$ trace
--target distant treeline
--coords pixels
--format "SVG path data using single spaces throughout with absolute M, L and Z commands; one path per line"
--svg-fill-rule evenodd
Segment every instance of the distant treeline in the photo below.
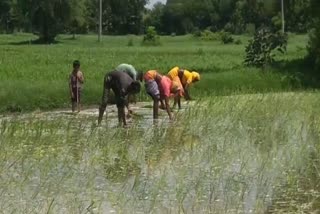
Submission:
M 214 31 L 224 30 L 232 33 L 239 34 L 246 32 L 251 32 L 263 25 L 267 25 L 276 28 L 281 28 L 281 0 L 168 0 L 166 4 L 157 3 L 152 10 L 144 8 L 149 0 L 102 0 L 103 6 L 103 30 L 104 34 L 139 34 L 143 33 L 147 26 L 153 25 L 160 34 L 176 34 L 180 35 L 206 29 Z M 0 31 L 9 33 L 16 31 L 34 32 L 39 34 L 45 39 L 49 39 L 57 33 L 82 33 L 97 32 L 99 16 L 99 0 L 0 0 Z M 310 0 L 284 0 L 286 28 L 286 30 L 293 32 L 306 32 L 311 23 L 310 10 Z

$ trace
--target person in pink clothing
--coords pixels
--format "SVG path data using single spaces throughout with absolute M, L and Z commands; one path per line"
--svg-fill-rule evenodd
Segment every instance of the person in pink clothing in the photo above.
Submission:
M 181 88 L 176 85 L 169 77 L 165 76 L 163 76 L 156 71 L 155 70 L 151 70 L 146 73 L 144 77 L 146 89 L 146 92 L 152 97 L 154 101 L 153 108 L 153 115 L 154 119 L 158 119 L 159 101 L 164 104 L 164 108 L 167 112 L 170 119 L 170 120 L 174 118 L 173 117 L 170 109 L 169 100 L 170 97 L 174 97 L 179 96 Z
M 170 119 L 173 119 L 169 103 L 169 100 L 171 97 L 175 99 L 180 96 L 180 91 L 181 93 L 182 88 L 180 88 L 178 84 L 175 84 L 170 78 L 166 76 L 162 76 L 162 77 L 159 83 L 160 97 L 161 102 L 162 100 L 162 104 L 164 101 L 165 106 L 165 110 L 166 110 L 168 114 Z

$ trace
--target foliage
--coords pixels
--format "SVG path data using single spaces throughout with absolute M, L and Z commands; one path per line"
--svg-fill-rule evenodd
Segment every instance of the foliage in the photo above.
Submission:
M 108 34 L 141 34 L 146 26 L 154 26 L 159 33 L 169 35 L 173 33 L 178 35 L 191 33 L 198 29 L 202 31 L 206 29 L 216 32 L 223 30 L 236 34 L 241 34 L 245 32 L 247 24 L 252 24 L 256 30 L 263 26 L 274 26 L 279 27 L 280 20 L 281 5 L 279 0 L 200 0 L 190 0 L 186 1 L 174 0 L 169 0 L 166 4 L 158 3 L 151 9 L 146 9 L 147 0 L 104 0 L 102 6 L 102 13 L 103 33 Z M 0 0 L 0 32 L 11 32 L 16 31 L 37 32 L 41 35 L 46 34 L 50 36 L 39 36 L 42 37 L 53 37 L 56 33 L 67 32 L 72 34 L 79 33 L 97 32 L 99 20 L 99 0 L 25 0 Z M 297 32 L 301 33 L 305 32 L 309 29 L 311 21 L 309 10 L 310 0 L 285 0 L 285 8 L 286 29 L 292 32 Z
M 224 44 L 233 43 L 234 40 L 230 32 L 223 31 L 217 32 L 212 32 L 211 30 L 207 29 L 206 30 L 200 31 L 198 30 L 193 33 L 193 36 L 196 38 L 198 38 L 205 41 L 220 41 Z
M 115 127 L 117 123 L 115 106 L 108 106 L 108 118 L 97 128 L 96 123 L 96 114 L 91 111 L 75 116 L 63 111 L 8 115 L 1 117 L 0 126 L 1 149 L 0 154 L 1 162 L 0 169 L 2 173 L 0 185 L 2 195 L 0 206 L 3 213 L 161 213 L 169 208 L 171 213 L 210 213 L 278 213 L 317 213 L 319 206 L 320 186 L 319 161 L 320 149 L 319 142 L 320 124 L 319 94 L 306 92 L 248 94 L 233 96 L 209 96 L 196 103 L 191 102 L 185 105 L 186 109 L 175 113 L 177 119 L 169 122 L 166 115 L 160 116 L 158 125 L 153 125 L 149 118 L 152 113 L 152 109 L 138 108 L 130 126 L 124 129 Z
M 221 31 L 219 34 L 220 34 L 221 40 L 224 44 L 234 43 L 233 42 L 234 40 L 230 32 Z
M 160 33 L 165 31 L 165 26 L 163 26 L 163 22 L 162 20 L 164 19 L 163 15 L 164 13 L 165 5 L 160 2 L 159 2 L 155 4 L 152 10 L 147 10 L 144 16 L 143 21 L 145 26 L 154 26 L 157 31 L 160 32 Z
M 204 29 L 201 33 L 200 31 L 200 36 L 198 32 L 197 31 L 194 35 L 196 36 L 194 37 L 198 37 L 202 40 L 207 41 L 215 41 L 220 40 L 220 35 L 217 33 L 213 32 L 208 29 L 205 30 Z
M 308 45 L 309 57 L 309 58 L 315 67 L 317 71 L 318 70 L 320 69 L 320 27 L 316 27 L 311 31 L 310 32 L 310 40 Z M 318 22 L 318 26 L 320 25 L 320 22 Z
M 312 3 L 311 7 L 313 18 L 313 28 L 310 32 L 310 38 L 308 46 L 309 55 L 308 57 L 311 62 L 314 66 L 316 70 L 319 70 L 320 68 L 320 16 L 319 12 L 320 8 L 320 2 L 315 0 L 313 0 Z
M 157 33 L 154 26 L 149 26 L 146 31 L 146 33 L 143 38 L 142 44 L 148 46 L 156 46 L 160 45 L 160 38 Z
M 146 71 L 150 69 L 157 69 L 164 75 L 173 67 L 178 65 L 201 72 L 203 77 L 200 82 L 194 85 L 191 92 L 196 97 L 219 95 L 228 95 L 236 93 L 254 93 L 289 90 L 291 85 L 280 82 L 283 74 L 298 68 L 297 71 L 302 71 L 307 68 L 303 66 L 284 67 L 280 69 L 272 68 L 268 74 L 261 73 L 259 69 L 243 66 L 243 59 L 246 42 L 240 45 L 233 44 L 227 45 L 222 44 L 220 40 L 211 42 L 205 42 L 197 40 L 189 36 L 179 36 L 173 37 L 165 36 L 161 37 L 161 46 L 154 47 L 140 46 L 143 36 L 133 36 L 134 47 L 128 48 L 128 36 L 110 36 L 104 37 L 101 43 L 97 43 L 97 35 L 79 35 L 77 40 L 70 40 L 70 35 L 60 35 L 56 38 L 60 44 L 52 46 L 24 45 L 14 45 L 37 38 L 33 34 L 19 34 L 13 35 L 0 35 L 0 58 L 4 63 L 0 67 L 0 79 L 1 83 L 0 98 L 0 111 L 12 110 L 23 111 L 39 109 L 47 109 L 68 107 L 69 101 L 67 82 L 67 78 L 72 68 L 72 62 L 75 58 L 81 60 L 81 67 L 86 79 L 84 87 L 82 100 L 84 105 L 97 105 L 101 100 L 101 82 L 106 72 L 112 70 L 118 65 L 124 62 L 132 64 L 141 71 Z M 289 62 L 297 58 L 302 59 L 306 53 L 307 36 L 303 35 L 293 35 L 290 40 L 287 54 L 284 58 Z M 144 101 L 148 99 L 147 93 L 142 92 L 137 98 Z M 235 36 L 236 40 L 247 41 L 251 37 L 243 36 Z M 297 51 L 301 46 L 303 50 Z
M 263 28 L 258 31 L 257 31 L 252 40 L 250 40 L 248 46 L 246 47 L 246 51 L 245 64 L 249 66 L 252 66 L 263 67 L 273 62 L 274 60 L 274 55 L 273 50 L 276 50 L 282 53 L 286 52 L 287 39 L 287 35 L 283 35 L 282 33 L 278 32 L 275 33 L 270 30 L 266 28 Z

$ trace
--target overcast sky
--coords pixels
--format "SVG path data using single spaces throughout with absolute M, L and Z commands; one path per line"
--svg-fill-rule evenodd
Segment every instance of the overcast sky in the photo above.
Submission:
M 166 0 L 149 0 L 149 4 L 145 7 L 150 8 L 157 2 L 167 3 L 166 2 Z

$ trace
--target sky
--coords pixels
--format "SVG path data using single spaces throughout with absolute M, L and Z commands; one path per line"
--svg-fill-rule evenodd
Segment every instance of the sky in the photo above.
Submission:
M 149 0 L 149 4 L 145 7 L 149 8 L 153 8 L 151 7 L 157 2 L 167 3 L 166 2 L 166 0 Z

